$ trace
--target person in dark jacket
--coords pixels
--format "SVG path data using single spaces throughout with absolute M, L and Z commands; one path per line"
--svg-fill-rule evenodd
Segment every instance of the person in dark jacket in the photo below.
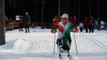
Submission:
M 83 21 L 84 28 L 87 34 L 88 32 L 88 18 L 86 16 L 85 19 Z
M 94 33 L 94 18 L 92 16 L 89 20 L 89 32 L 92 33 L 90 32 Z
M 28 12 L 25 12 L 25 15 L 23 17 L 23 21 L 25 29 L 25 33 L 29 33 L 30 32 L 29 28 L 30 20 L 30 15 L 29 17 Z
M 6 15 L 2 18 L 4 18 L 4 23 L 6 32 L 9 28 L 8 29 L 9 22 L 8 17 Z
M 101 21 L 99 17 L 97 20 L 97 30 L 101 30 Z

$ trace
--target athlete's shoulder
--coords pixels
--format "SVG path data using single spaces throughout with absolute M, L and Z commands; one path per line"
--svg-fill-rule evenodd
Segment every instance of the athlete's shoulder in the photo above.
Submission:
M 62 24 L 61 20 L 58 24 L 58 25 L 62 25 Z

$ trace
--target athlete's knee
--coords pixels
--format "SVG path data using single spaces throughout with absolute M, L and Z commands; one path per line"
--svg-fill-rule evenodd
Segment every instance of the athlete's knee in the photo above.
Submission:
M 69 44 L 71 44 L 72 40 L 70 37 L 68 38 Z
M 57 39 L 56 43 L 59 44 L 61 41 L 61 39 Z
M 64 49 L 62 50 L 70 50 L 69 46 L 65 45 L 61 47 Z

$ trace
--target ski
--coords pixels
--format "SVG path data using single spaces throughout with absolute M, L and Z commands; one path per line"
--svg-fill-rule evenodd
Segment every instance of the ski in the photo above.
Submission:
M 66 59 L 65 59 L 61 56 L 59 56 L 59 60 L 66 60 Z M 67 59 L 68 60 L 71 60 L 72 58 L 70 55 L 69 57 L 67 56 L 66 55 Z M 64 57 L 65 57 L 65 56 L 64 56 Z
M 59 59 L 61 60 L 62 59 L 61 55 L 59 55 Z
M 73 59 L 72 58 L 72 56 L 70 55 L 68 56 L 67 56 L 69 60 Z
M 64 52 L 60 54 L 59 55 L 59 60 L 71 60 L 72 58 L 73 57 L 69 54 L 67 54 Z

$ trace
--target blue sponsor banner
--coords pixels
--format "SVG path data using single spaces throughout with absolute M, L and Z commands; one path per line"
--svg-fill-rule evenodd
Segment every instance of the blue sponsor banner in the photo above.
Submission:
M 104 22 L 103 26 L 106 27 L 107 27 L 107 22 Z

